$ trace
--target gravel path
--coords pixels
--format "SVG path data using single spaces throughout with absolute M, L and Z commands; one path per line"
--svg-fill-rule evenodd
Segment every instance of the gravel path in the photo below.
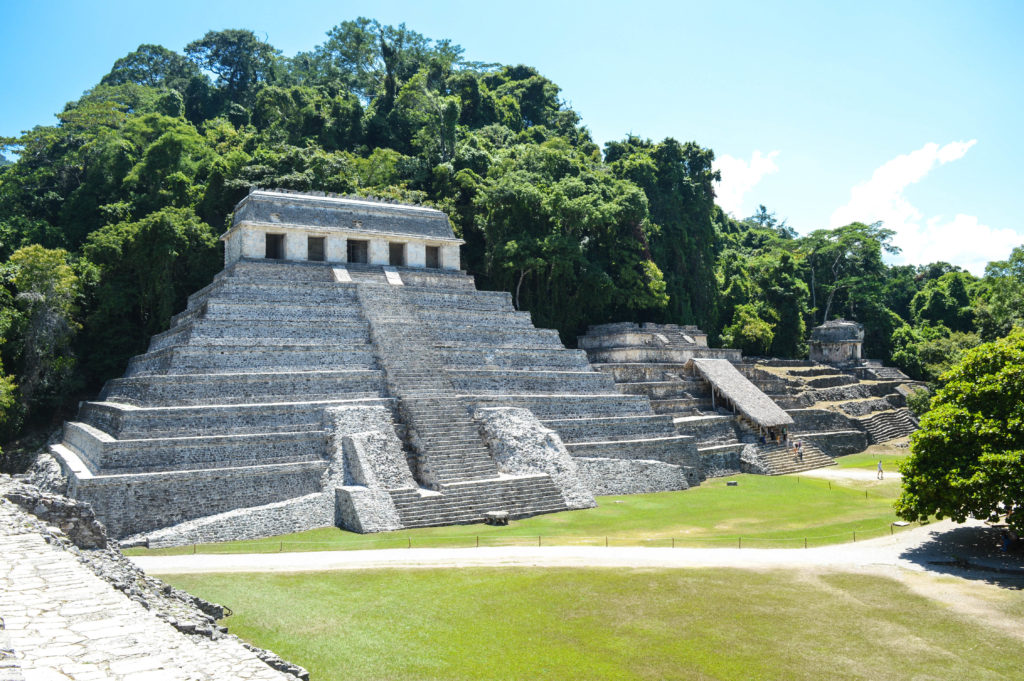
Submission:
M 922 570 L 920 555 L 912 561 L 902 557 L 908 550 L 919 549 L 939 535 L 957 526 L 949 520 L 907 530 L 894 535 L 860 542 L 807 549 L 725 549 L 621 547 L 495 547 L 440 549 L 392 549 L 263 554 L 201 554 L 174 556 L 136 556 L 131 559 L 149 574 L 185 574 L 229 572 L 290 572 L 387 568 L 444 568 L 505 566 L 667 568 L 718 567 L 755 568 L 834 567 L 849 568 L 882 565 Z M 940 552 L 935 558 L 941 559 L 947 556 Z
M 841 469 L 833 467 L 824 468 L 802 471 L 798 474 L 792 474 L 802 477 L 812 477 L 824 479 L 839 480 L 870 481 L 877 480 L 877 470 L 860 468 L 851 468 Z M 903 476 L 898 472 L 885 469 L 884 474 L 884 480 L 901 480 Z

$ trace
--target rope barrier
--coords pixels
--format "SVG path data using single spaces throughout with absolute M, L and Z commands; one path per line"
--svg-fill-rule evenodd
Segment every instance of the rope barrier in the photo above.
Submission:
M 465 548 L 494 546 L 561 546 L 586 545 L 611 547 L 620 546 L 638 546 L 654 544 L 672 548 L 713 544 L 732 545 L 736 547 L 771 544 L 781 547 L 802 547 L 853 542 L 871 537 L 884 536 L 886 528 L 892 536 L 896 529 L 892 522 L 884 525 L 857 528 L 844 532 L 825 534 L 805 534 L 783 537 L 763 537 L 740 535 L 720 535 L 693 537 L 652 537 L 597 535 L 444 535 L 416 537 L 409 536 L 344 542 L 305 540 L 280 540 L 242 545 L 219 546 L 215 544 L 190 544 L 178 547 L 183 553 L 202 554 L 235 553 L 263 553 L 293 551 L 382 549 L 407 548 L 434 548 L 447 544 Z M 921 525 L 915 522 L 900 529 Z

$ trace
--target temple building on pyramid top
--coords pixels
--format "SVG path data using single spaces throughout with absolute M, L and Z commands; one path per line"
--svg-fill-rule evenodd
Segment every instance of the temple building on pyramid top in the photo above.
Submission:
M 231 227 L 221 238 L 225 244 L 225 267 L 243 259 L 265 259 L 460 270 L 459 246 L 464 242 L 454 236 L 448 218 L 443 212 L 425 207 L 381 202 L 367 199 L 254 190 L 236 206 Z

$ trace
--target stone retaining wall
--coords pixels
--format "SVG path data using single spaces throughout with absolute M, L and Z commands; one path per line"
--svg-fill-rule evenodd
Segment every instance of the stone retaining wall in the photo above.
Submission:
M 682 490 L 689 488 L 686 472 L 679 466 L 657 461 L 596 458 L 575 458 L 576 462 L 584 482 L 595 496 L 608 495 L 634 494 Z

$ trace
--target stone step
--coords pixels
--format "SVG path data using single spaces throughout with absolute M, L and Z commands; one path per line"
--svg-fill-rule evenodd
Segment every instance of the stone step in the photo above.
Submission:
M 566 509 L 561 495 L 547 476 L 531 476 L 522 478 L 502 478 L 442 486 L 443 493 L 421 496 L 414 490 L 391 491 L 391 495 L 404 525 L 413 527 L 474 522 L 482 520 L 483 514 L 489 511 L 506 511 L 513 517 L 521 517 Z
M 802 460 L 793 450 L 791 445 L 758 445 L 758 457 L 767 471 L 767 475 L 778 475 L 814 469 L 836 464 L 835 460 L 828 456 L 813 444 L 801 439 L 803 452 Z

